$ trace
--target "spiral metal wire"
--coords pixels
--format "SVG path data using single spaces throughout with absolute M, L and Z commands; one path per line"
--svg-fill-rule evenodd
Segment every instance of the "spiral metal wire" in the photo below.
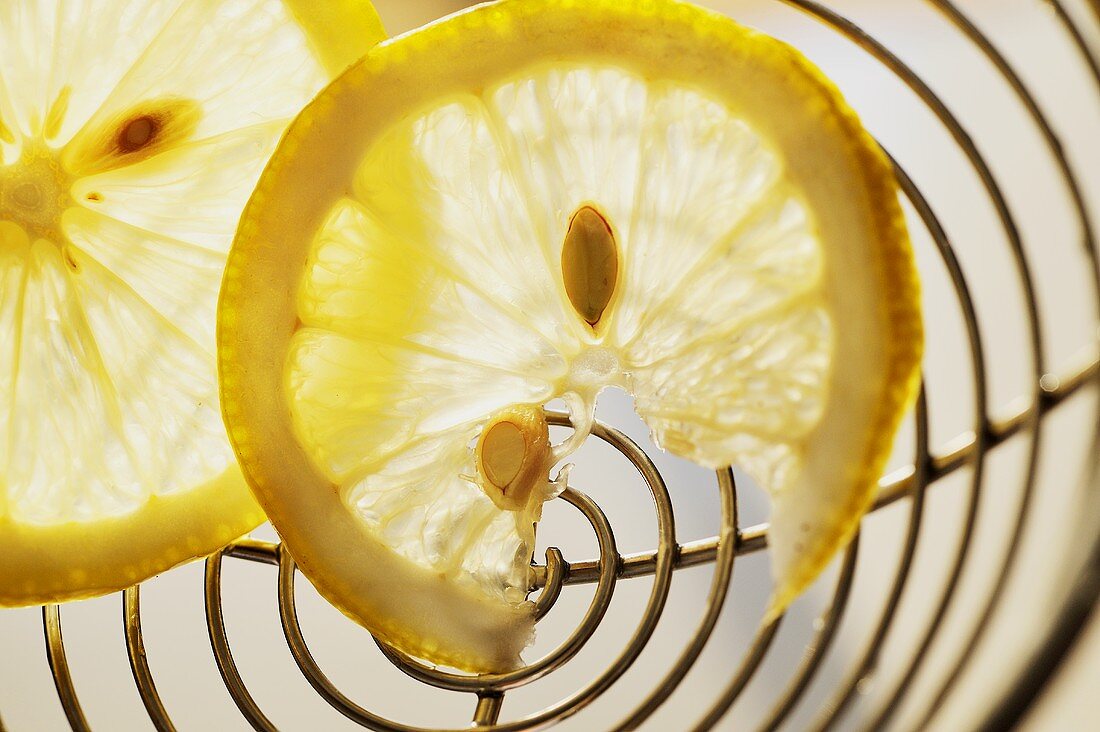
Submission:
M 880 615 L 870 624 L 864 647 L 811 724 L 814 730 L 836 729 L 866 681 L 873 676 L 911 575 L 929 487 L 963 468 L 970 469 L 963 525 L 950 567 L 908 664 L 868 719 L 866 729 L 881 729 L 894 717 L 912 681 L 925 665 L 929 650 L 958 594 L 959 581 L 972 549 L 987 455 L 1014 435 L 1022 435 L 1027 443 L 1021 502 L 1012 520 L 1012 538 L 1000 559 L 997 577 L 920 719 L 920 727 L 940 710 L 984 635 L 1019 559 L 1021 541 L 1035 492 L 1037 458 L 1045 416 L 1077 392 L 1100 381 L 1100 364 L 1094 355 L 1067 373 L 1051 373 L 1043 359 L 1044 335 L 1034 283 L 1014 214 L 989 166 L 958 119 L 919 76 L 887 48 L 849 20 L 813 0 L 776 0 L 811 16 L 853 42 L 902 80 L 941 122 L 977 175 L 1004 231 L 1026 306 L 1031 389 L 1028 404 L 1000 421 L 990 417 L 986 363 L 977 313 L 967 280 L 948 235 L 925 196 L 899 163 L 894 163 L 901 190 L 932 239 L 955 292 L 968 339 L 970 369 L 974 385 L 974 425 L 943 453 L 932 452 L 929 443 L 929 409 L 923 389 L 914 412 L 914 464 L 883 477 L 875 509 L 904 500 L 909 509 L 901 556 Z M 735 558 L 767 547 L 768 525 L 740 526 L 734 473 L 719 470 L 716 480 L 721 509 L 721 531 L 707 540 L 677 543 L 672 502 L 663 477 L 647 454 L 624 434 L 600 422 L 592 434 L 622 453 L 651 492 L 659 539 L 655 550 L 623 555 L 618 551 L 612 526 L 598 505 L 574 486 L 562 497 L 588 521 L 599 543 L 598 559 L 568 562 L 557 548 L 547 549 L 545 563 L 535 567 L 536 615 L 541 619 L 570 585 L 596 584 L 588 611 L 569 637 L 547 656 L 510 673 L 475 676 L 449 673 L 382 646 L 383 654 L 402 672 L 428 686 L 472 694 L 472 727 L 508 731 L 543 728 L 573 715 L 598 698 L 629 669 L 651 638 L 664 608 L 675 569 L 710 563 L 714 569 L 703 615 L 685 647 L 645 698 L 638 700 L 613 729 L 636 729 L 668 699 L 694 665 L 715 629 L 730 588 Z M 295 563 L 279 544 L 243 538 L 206 561 L 205 604 L 211 647 L 225 686 L 244 718 L 257 731 L 277 730 L 247 689 L 234 661 L 221 607 L 222 569 L 225 558 L 270 565 L 275 576 L 282 629 L 298 668 L 319 695 L 344 716 L 368 729 L 405 732 L 422 729 L 382 717 L 353 702 L 330 681 L 311 654 L 299 625 L 295 604 Z M 535 682 L 560 668 L 582 648 L 603 619 L 619 580 L 648 575 L 654 578 L 648 602 L 629 642 L 593 681 L 550 707 L 525 717 L 500 722 L 503 699 L 510 690 Z M 983 727 L 1004 730 L 1028 708 L 1082 628 L 1100 594 L 1100 531 L 1095 531 L 1088 561 L 1025 668 L 1005 696 L 990 707 Z M 1056 135 L 1033 95 L 1006 58 L 950 0 L 926 0 L 988 59 L 1031 118 L 1068 191 L 1080 229 L 1100 326 L 1100 258 L 1081 185 Z M 816 633 L 760 728 L 779 729 L 803 698 L 838 632 L 853 583 L 860 542 L 857 536 L 842 561 L 832 599 L 815 625 Z M 127 652 L 137 689 L 156 730 L 175 730 L 159 696 L 142 641 L 140 586 L 123 592 L 123 622 Z M 721 721 L 763 662 L 783 620 L 759 627 L 749 648 L 719 696 L 684 728 L 708 730 Z M 42 608 L 47 657 L 61 704 L 73 730 L 89 730 L 69 671 L 58 606 Z M 1045 0 L 1092 76 L 1100 92 L 1100 68 L 1073 19 L 1059 0 Z M 1100 416 L 1096 414 L 1089 445 L 1094 453 L 1100 445 Z M 1087 0 L 1095 20 L 1100 23 L 1100 0 Z M 551 414 L 554 424 L 567 424 L 563 414 Z

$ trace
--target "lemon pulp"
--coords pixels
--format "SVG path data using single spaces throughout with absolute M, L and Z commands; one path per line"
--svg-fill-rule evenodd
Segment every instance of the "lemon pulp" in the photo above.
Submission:
M 542 502 L 558 493 L 566 476 L 551 470 L 588 434 L 597 392 L 611 384 L 628 389 L 661 446 L 706 466 L 744 466 L 774 496 L 771 547 L 777 586 L 771 610 L 779 612 L 848 540 L 869 502 L 901 414 L 913 398 L 921 338 L 915 270 L 889 167 L 833 87 L 791 49 L 717 15 L 675 2 L 529 0 L 490 4 L 382 45 L 323 92 L 292 126 L 247 208 L 226 272 L 220 311 L 219 349 L 226 420 L 250 482 L 296 560 L 327 597 L 386 641 L 415 655 L 475 671 L 513 667 L 531 632 L 531 551 Z M 502 453 L 489 461 L 508 473 L 521 461 L 518 438 L 496 435 L 501 412 L 536 409 L 557 396 L 569 403 L 575 436 L 555 447 L 530 501 L 517 510 L 485 490 L 483 445 L 499 442 Z
M 367 2 L 332 3 L 329 23 L 298 23 L 299 3 L 211 0 L 126 0 L 122 2 L 15 0 L 0 5 L 0 411 L 0 604 L 17 605 L 76 598 L 121 588 L 225 543 L 263 520 L 240 475 L 221 420 L 215 365 L 215 306 L 225 260 L 240 212 L 287 122 L 326 82 L 382 36 L 377 17 Z M 315 51 L 330 42 L 346 49 L 343 58 Z M 361 53 L 349 54 L 353 37 Z

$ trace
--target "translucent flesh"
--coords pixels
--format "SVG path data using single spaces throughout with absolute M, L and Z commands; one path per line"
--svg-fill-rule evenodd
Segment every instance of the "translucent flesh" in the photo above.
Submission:
M 0 574 L 0 603 L 83 594 L 134 578 L 131 568 L 105 564 L 71 576 L 35 568 L 34 554 L 61 553 L 63 530 L 95 539 L 89 557 L 121 542 L 143 547 L 149 531 L 192 551 L 208 551 L 260 516 L 241 481 L 221 418 L 215 363 L 215 314 L 221 275 L 240 213 L 286 124 L 331 77 L 310 46 L 314 42 L 283 3 L 260 0 L 18 0 L 0 3 L 0 412 L 0 547 L 6 547 L 8 568 Z M 204 500 L 225 481 L 225 512 L 213 526 L 199 525 L 212 511 L 180 512 L 176 498 L 202 485 Z M 183 554 L 174 547 L 160 557 L 134 556 L 145 572 Z M 173 497 L 145 516 L 151 499 Z M 60 203 L 56 211 L 38 203 L 55 197 Z M 362 36 L 363 50 L 377 37 Z M 100 536 L 89 528 L 104 521 Z M 174 521 L 170 531 L 155 524 Z
M 600 387 L 623 382 L 663 445 L 707 465 L 743 464 L 773 487 L 781 487 L 798 464 L 798 442 L 819 418 L 830 361 L 831 325 L 820 291 L 820 250 L 809 214 L 783 180 L 780 162 L 733 113 L 694 89 L 648 81 L 620 67 L 542 68 L 478 95 L 460 97 L 402 123 L 372 147 L 361 167 L 353 198 L 338 201 L 316 239 L 298 297 L 301 326 L 289 345 L 288 378 L 298 433 L 354 510 L 408 558 L 499 595 L 523 596 L 534 534 L 511 527 L 473 479 L 471 444 L 492 414 L 513 404 L 537 404 L 572 393 L 590 405 Z M 570 302 L 560 263 L 572 214 L 586 201 L 597 202 L 620 231 L 624 274 L 606 335 L 595 336 Z M 617 371 L 593 375 L 580 374 L 593 351 L 610 354 Z M 491 564 L 467 556 L 490 549 Z

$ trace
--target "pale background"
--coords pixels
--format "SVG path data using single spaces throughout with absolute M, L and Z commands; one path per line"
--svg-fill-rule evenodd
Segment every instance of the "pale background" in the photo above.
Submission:
M 1076 225 L 1058 178 L 1027 118 L 989 68 L 937 14 L 915 0 L 846 0 L 830 3 L 885 41 L 927 79 L 969 129 L 1002 184 L 1017 216 L 1037 275 L 1052 368 L 1064 367 L 1097 336 Z M 997 410 L 1025 391 L 1028 365 L 1022 305 L 1005 244 L 976 180 L 933 117 L 879 65 L 811 20 L 768 0 L 709 0 L 705 3 L 797 45 L 835 79 L 869 127 L 913 175 L 948 228 L 977 299 L 991 371 L 991 402 Z M 1081 531 L 1078 526 L 1087 435 L 1096 395 L 1087 393 L 1059 409 L 1050 422 L 1040 469 L 1040 487 L 1020 568 L 991 630 L 934 729 L 963 730 L 1005 684 L 1050 612 Z M 1087 198 L 1100 218 L 1100 97 L 1041 0 L 961 0 L 959 4 L 1010 57 L 1053 120 L 1085 185 Z M 202 600 L 202 564 L 192 564 L 147 584 L 141 594 L 147 655 L 168 711 L 182 730 L 247 730 L 222 684 L 209 649 Z M 226 560 L 223 595 L 229 637 L 243 677 L 272 721 L 286 730 L 350 730 L 353 726 L 319 699 L 298 673 L 279 630 L 273 568 Z M 389 666 L 367 635 L 326 605 L 300 580 L 298 613 L 320 666 L 348 696 L 378 713 L 410 723 L 463 726 L 473 711 L 472 697 L 422 688 Z M 131 678 L 122 636 L 120 596 L 64 607 L 65 634 L 76 687 L 93 730 L 151 730 Z M 959 474 L 932 487 L 910 586 L 882 658 L 880 678 L 865 687 L 844 727 L 851 728 L 875 708 L 910 654 L 954 551 L 968 475 Z M 838 639 L 787 728 L 803 729 L 858 656 L 895 569 L 908 507 L 902 502 L 866 520 L 856 584 Z M 935 447 L 967 429 L 972 420 L 966 342 L 946 275 L 922 229 L 914 223 L 930 335 L 927 368 Z M 712 702 L 747 649 L 768 592 L 767 556 L 740 558 L 722 623 L 693 672 L 647 729 L 684 730 Z M 932 672 L 952 660 L 991 581 L 1019 495 L 1020 440 L 1013 440 L 990 459 L 974 551 L 957 600 L 927 663 Z M 11 732 L 65 729 L 46 663 L 39 610 L 0 611 L 0 715 Z M 679 652 L 699 617 L 710 577 L 708 568 L 678 572 L 658 634 L 632 670 L 602 699 L 567 722 L 566 730 L 601 730 L 620 718 Z M 632 631 L 650 587 L 649 579 L 620 581 L 609 615 L 589 646 L 564 671 L 506 698 L 503 720 L 534 711 L 578 689 L 616 654 Z M 767 712 L 797 664 L 836 578 L 834 570 L 794 607 L 766 661 L 721 728 L 749 728 Z M 586 445 L 573 481 L 598 499 L 613 522 L 622 552 L 651 547 L 655 524 L 645 496 L 620 459 L 604 448 Z M 1100 632 L 1097 625 L 1025 725 L 1028 730 L 1100 729 L 1094 687 L 1100 668 Z M 717 500 L 706 472 L 664 456 L 658 461 L 673 491 L 681 542 L 709 536 L 717 525 Z M 596 543 L 574 514 L 552 505 L 539 536 L 563 548 L 567 559 L 592 558 Z M 465 5 L 457 0 L 377 0 L 388 29 L 396 33 Z M 587 604 L 592 588 L 568 588 L 540 631 L 533 658 L 568 632 Z M 623 394 L 608 394 L 599 413 L 642 441 L 646 435 Z M 908 729 L 936 687 L 933 677 L 918 677 L 897 720 Z M 750 486 L 742 489 L 742 524 L 766 520 L 766 498 Z M 908 463 L 911 430 L 902 435 L 895 465 Z

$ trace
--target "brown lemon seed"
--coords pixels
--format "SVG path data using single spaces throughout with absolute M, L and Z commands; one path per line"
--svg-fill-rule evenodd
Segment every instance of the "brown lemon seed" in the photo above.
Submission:
M 142 115 L 127 122 L 120 131 L 117 142 L 118 149 L 124 153 L 137 151 L 149 144 L 156 135 L 161 125 L 155 118 L 149 115 Z
M 507 409 L 494 416 L 484 428 L 475 449 L 479 483 L 487 495 L 502 509 L 515 511 L 524 509 L 535 486 L 546 481 L 550 451 L 548 428 L 543 412 L 539 407 L 522 406 Z
M 521 470 L 527 449 L 526 441 L 520 428 L 511 422 L 498 422 L 487 431 L 483 439 L 483 467 L 487 478 L 495 486 L 504 489 L 514 480 Z
M 562 274 L 567 295 L 573 307 L 580 317 L 594 329 L 599 323 L 615 292 L 619 266 L 619 255 L 614 235 L 608 221 L 592 206 L 586 205 L 579 208 L 573 216 L 566 234 L 562 252 Z

